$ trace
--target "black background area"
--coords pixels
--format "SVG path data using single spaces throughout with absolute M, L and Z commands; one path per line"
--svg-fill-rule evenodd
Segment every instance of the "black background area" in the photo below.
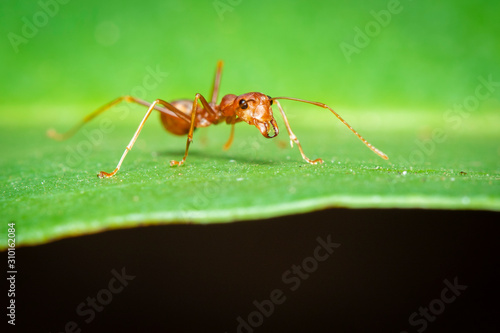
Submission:
M 110 231 L 98 234 L 66 239 L 40 246 L 18 248 L 15 253 L 18 272 L 16 284 L 16 332 L 65 332 L 66 324 L 72 321 L 84 332 L 385 332 L 498 332 L 499 298 L 499 214 L 491 212 L 411 210 L 363 210 L 331 209 L 312 213 L 258 221 L 205 225 L 165 225 Z M 283 279 L 283 274 L 313 255 L 320 237 L 326 241 L 330 235 L 332 242 L 342 244 L 324 261 L 318 263 L 305 279 L 297 278 L 294 283 Z M 116 292 L 88 324 L 89 315 L 79 316 L 75 310 L 82 302 L 88 311 L 87 299 L 105 295 L 114 270 L 136 277 L 120 292 Z M 453 284 L 455 277 L 458 284 L 468 286 L 450 303 L 429 321 L 417 315 L 418 324 L 409 324 L 409 316 L 432 303 L 438 309 L 445 278 Z M 274 289 L 282 290 L 282 304 L 276 304 L 271 312 L 268 300 Z M 267 315 L 257 313 L 256 300 L 268 311 Z M 299 279 L 301 283 L 295 291 L 291 289 Z M 240 326 L 243 319 L 249 326 Z

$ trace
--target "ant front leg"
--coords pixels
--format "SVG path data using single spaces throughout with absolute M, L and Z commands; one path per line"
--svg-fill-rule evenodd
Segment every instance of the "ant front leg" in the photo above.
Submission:
M 291 147 L 293 147 L 293 143 L 294 141 L 297 145 L 299 149 L 303 159 L 307 162 L 311 164 L 314 164 L 323 163 L 323 160 L 319 158 L 314 160 L 309 159 L 305 154 L 302 148 L 298 139 L 293 132 L 290 126 L 287 118 L 279 102 L 280 101 L 275 101 L 285 122 L 285 125 L 289 134 L 290 142 Z
M 233 142 L 234 137 L 235 125 L 235 124 L 240 122 L 243 120 L 240 118 L 233 118 L 226 122 L 231 125 L 231 128 L 230 135 L 226 143 L 224 144 L 223 149 L 224 150 L 229 150 Z
M 198 110 L 198 100 L 200 100 L 205 110 L 212 116 L 216 116 L 216 112 L 212 109 L 206 100 L 201 94 L 197 93 L 193 102 L 191 113 L 190 127 L 187 139 L 185 152 L 184 156 L 181 161 L 174 160 L 170 161 L 170 166 L 179 166 L 183 165 L 187 157 L 190 144 L 193 140 L 193 133 L 196 126 L 196 118 Z
M 235 123 L 232 123 L 231 125 L 231 129 L 229 138 L 225 144 L 224 143 L 223 150 L 229 150 L 233 142 L 234 137 L 234 133 Z

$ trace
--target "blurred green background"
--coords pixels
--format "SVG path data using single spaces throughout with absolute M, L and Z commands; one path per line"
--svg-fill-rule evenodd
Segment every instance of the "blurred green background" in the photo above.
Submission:
M 110 99 L 130 92 L 131 87 L 141 84 L 148 66 L 161 68 L 169 78 L 147 93 L 148 100 L 160 97 L 168 100 L 192 96 L 197 92 L 208 93 L 216 61 L 222 58 L 226 63 L 221 92 L 239 94 L 250 91 L 261 91 L 274 96 L 285 95 L 321 101 L 335 106 L 378 110 L 389 107 L 407 111 L 445 110 L 475 91 L 478 76 L 492 76 L 500 81 L 500 25 L 498 18 L 500 3 L 495 1 L 390 1 L 252 1 L 248 0 L 192 1 L 158 1 L 144 0 L 139 2 L 107 1 L 68 1 L 64 4 L 51 0 L 33 1 L 3 1 L 0 6 L 2 36 L 0 60 L 0 100 L 2 112 L 14 117 L 7 107 L 13 105 L 37 105 L 42 113 L 42 105 L 88 105 L 92 108 Z M 356 28 L 364 32 L 368 25 L 370 35 L 368 43 L 347 59 L 341 48 L 342 42 L 355 46 Z M 375 20 L 372 12 L 379 13 L 396 7 L 387 26 L 369 24 Z M 498 90 L 490 101 L 481 106 L 481 110 L 499 108 Z M 35 31 L 27 29 L 22 33 L 27 21 L 35 25 Z M 8 33 L 29 37 L 21 41 Z M 55 15 L 42 15 L 40 10 Z

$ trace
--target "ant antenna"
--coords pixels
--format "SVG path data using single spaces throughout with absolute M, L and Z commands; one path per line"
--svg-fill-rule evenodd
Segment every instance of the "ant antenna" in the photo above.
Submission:
M 378 149 L 376 148 L 365 139 L 353 128 L 337 113 L 330 107 L 327 105 L 323 103 L 315 102 L 296 98 L 286 97 L 273 97 L 272 100 L 276 100 L 279 99 L 296 101 L 310 104 L 318 106 L 324 108 L 328 109 L 344 124 L 370 149 L 376 154 L 382 158 L 386 160 L 389 160 L 388 156 Z

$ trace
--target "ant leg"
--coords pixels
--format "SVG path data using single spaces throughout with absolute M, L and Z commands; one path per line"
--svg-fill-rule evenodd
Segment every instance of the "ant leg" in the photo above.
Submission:
M 285 125 L 289 134 L 291 147 L 293 147 L 293 143 L 294 141 L 297 145 L 304 160 L 311 164 L 314 164 L 323 163 L 323 160 L 319 158 L 314 160 L 311 160 L 305 155 L 298 139 L 293 132 L 290 126 L 287 118 L 279 102 L 280 101 L 275 101 L 285 122 Z
M 216 104 L 218 97 L 219 90 L 223 65 L 223 61 L 218 61 L 217 65 L 216 72 L 211 94 L 212 98 L 211 99 L 211 103 Z
M 186 144 L 186 148 L 184 156 L 182 160 L 178 161 L 174 160 L 170 161 L 170 166 L 181 166 L 185 161 L 187 157 L 190 144 L 193 140 L 193 133 L 196 126 L 196 117 L 198 109 L 198 100 L 200 100 L 205 110 L 210 113 L 210 112 L 215 113 L 215 112 L 210 106 L 206 100 L 201 94 L 197 93 L 193 102 L 191 113 L 190 127 Z
M 240 122 L 243 121 L 241 118 L 231 118 L 233 119 L 228 119 L 226 120 L 227 124 L 230 124 L 231 126 L 230 136 L 225 144 L 224 143 L 223 150 L 228 150 L 231 146 L 233 142 L 234 136 L 235 124 Z
M 47 135 L 52 138 L 56 140 L 61 141 L 67 139 L 72 136 L 85 124 L 104 112 L 123 101 L 140 104 L 145 106 L 150 107 L 151 103 L 131 96 L 121 96 L 96 110 L 86 116 L 77 124 L 72 128 L 66 132 L 62 134 L 58 133 L 54 129 L 50 129 L 47 131 Z M 189 123 L 189 118 L 185 114 L 168 103 L 164 102 L 159 104 L 163 104 L 166 108 L 159 105 L 155 105 L 155 109 L 161 112 L 176 116 L 183 119 Z
M 161 104 L 169 108 L 170 104 L 163 100 L 157 99 L 150 105 L 145 115 L 130 142 L 126 148 L 115 169 L 110 173 L 102 171 L 98 174 L 98 178 L 108 178 L 113 176 L 117 173 L 120 168 L 123 161 L 127 154 L 132 148 L 140 133 L 146 121 L 151 114 L 152 110 L 156 108 L 157 104 Z
M 224 144 L 223 149 L 223 150 L 227 150 L 231 147 L 234 137 L 235 122 L 231 124 L 231 128 L 230 135 L 228 141 Z

